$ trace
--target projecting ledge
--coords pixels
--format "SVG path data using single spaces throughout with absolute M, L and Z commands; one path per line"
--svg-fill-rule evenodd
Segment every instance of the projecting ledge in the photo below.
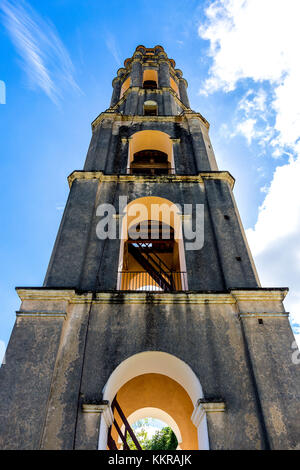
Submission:
M 148 292 L 126 291 L 101 291 L 95 292 L 85 291 L 69 288 L 52 288 L 42 287 L 40 288 L 22 287 L 15 288 L 19 296 L 22 301 L 61 301 L 76 304 L 103 303 L 117 303 L 142 304 L 146 303 L 159 304 L 183 304 L 187 303 L 192 304 L 246 304 L 256 302 L 272 303 L 277 302 L 281 303 L 284 299 L 288 291 L 288 288 L 272 288 L 230 289 L 227 291 L 179 291 L 170 293 L 168 292 Z M 267 314 L 275 313 L 288 315 L 283 311 L 270 310 L 271 307 L 263 311 Z M 245 314 L 249 312 L 257 314 L 254 310 L 242 308 L 241 314 Z M 35 311 L 45 313 L 44 309 Z M 55 314 L 64 312 L 55 310 Z M 25 313 L 23 308 L 21 313 Z
M 193 423 L 196 427 L 198 427 L 202 421 L 205 415 L 209 413 L 222 413 L 226 411 L 226 403 L 222 400 L 224 399 L 208 399 L 210 400 L 203 399 L 199 399 L 196 405 L 192 414 L 191 419 Z
M 111 426 L 114 420 L 112 410 L 108 401 L 104 401 L 98 404 L 92 404 L 86 403 L 82 404 L 82 413 L 94 416 L 100 415 L 103 417 L 106 424 L 109 428 Z
M 122 174 L 105 174 L 99 171 L 92 172 L 82 171 L 75 171 L 69 175 L 68 180 L 70 189 L 75 180 L 97 180 L 100 182 L 122 182 L 151 183 L 156 184 L 165 182 L 170 183 L 202 183 L 206 180 L 222 180 L 228 183 L 232 190 L 236 181 L 228 171 L 220 171 L 202 172 L 196 175 L 184 175 L 180 174 L 160 175 L 144 175 Z
M 91 403 L 86 403 L 82 404 L 82 412 L 84 413 L 88 413 L 99 414 L 104 412 L 109 409 L 109 403 L 108 401 L 104 401 L 102 402 L 97 404 Z

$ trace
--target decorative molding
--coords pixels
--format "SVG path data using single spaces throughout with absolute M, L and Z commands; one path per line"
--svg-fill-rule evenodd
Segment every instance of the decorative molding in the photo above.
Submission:
M 290 314 L 289 312 L 276 313 L 264 312 L 257 312 L 251 313 L 249 312 L 245 313 L 246 312 L 239 314 L 239 317 L 242 318 L 262 318 L 269 317 L 273 318 L 275 317 L 288 318 Z
M 29 288 L 16 288 L 17 293 L 22 301 L 68 301 L 75 295 L 75 290 L 67 289 L 55 289 L 47 290 L 49 289 Z M 92 294 L 87 293 L 86 296 L 92 298 Z
M 145 304 L 149 302 L 162 305 L 185 304 L 203 305 L 204 304 L 229 304 L 233 305 L 238 303 L 238 291 L 227 292 L 191 292 L 191 291 L 171 293 L 152 292 L 116 291 L 118 290 L 94 293 L 90 292 L 77 292 L 71 289 L 67 289 L 27 288 L 17 288 L 17 293 L 22 301 L 51 301 L 49 302 L 65 301 L 71 304 L 91 304 L 89 303 L 100 304 Z M 247 301 L 258 302 L 272 301 L 281 302 L 283 299 L 283 291 L 279 289 L 267 290 L 269 289 L 255 289 L 247 291 Z M 241 312 L 239 316 L 255 316 L 259 317 L 264 316 L 273 317 L 288 316 L 288 312 L 252 312 L 248 313 Z M 49 313 L 44 311 L 29 312 L 23 311 L 19 312 L 23 315 L 27 314 L 34 315 L 42 314 L 45 315 Z M 51 312 L 50 310 L 49 315 L 60 315 L 64 312 Z
M 176 102 L 183 110 L 180 115 L 166 116 L 155 116 L 151 117 L 147 116 L 131 115 L 125 115 L 118 112 L 120 105 L 124 103 L 130 93 L 137 92 L 141 95 L 145 94 L 147 90 L 137 87 L 131 87 L 127 89 L 122 97 L 116 105 L 102 113 L 93 121 L 91 125 L 93 131 L 97 128 L 100 123 L 105 119 L 120 121 L 123 123 L 127 121 L 131 123 L 136 122 L 147 122 L 151 121 L 160 122 L 182 122 L 187 119 L 199 119 L 206 128 L 209 129 L 210 125 L 206 119 L 201 114 L 196 112 L 185 106 L 171 87 L 165 87 L 151 91 L 155 94 L 161 94 L 165 92 L 169 92 L 172 95 Z
M 231 174 L 227 171 L 218 171 L 216 172 L 210 172 L 200 173 L 199 175 L 201 176 L 202 180 L 211 180 L 209 179 L 217 180 L 221 180 L 226 181 L 230 186 L 232 190 L 234 188 L 235 180 Z
M 93 179 L 101 181 L 102 180 L 103 172 L 100 171 L 96 172 L 77 171 L 73 171 L 68 177 L 68 181 L 70 189 L 72 185 L 75 180 L 91 180 Z
M 221 412 L 225 412 L 226 410 L 226 406 L 225 402 L 207 402 L 201 403 L 200 401 L 199 406 L 202 406 L 206 413 L 212 413 Z
M 225 402 L 221 399 L 211 400 L 199 399 L 194 409 L 191 419 L 194 425 L 198 428 L 202 421 L 204 417 L 207 413 L 216 413 L 225 412 L 226 410 L 226 406 Z
M 45 312 L 37 311 L 17 311 L 16 314 L 17 318 L 40 318 L 38 319 L 45 318 L 50 318 L 55 319 L 60 318 L 65 319 L 68 313 L 64 312 L 51 312 L 43 311 Z
M 109 406 L 109 401 L 98 404 L 88 404 L 86 403 L 82 404 L 82 409 L 83 413 L 97 413 L 95 414 L 103 413 Z
M 131 65 L 136 62 L 143 64 L 143 58 L 139 56 L 133 56 L 133 58 L 131 60 Z
M 82 412 L 86 414 L 94 414 L 99 415 L 100 413 L 103 417 L 107 426 L 110 427 L 112 424 L 114 420 L 113 414 L 110 405 L 108 401 L 98 404 L 83 404 L 82 407 Z
M 132 293 L 128 291 L 124 292 L 120 291 L 119 292 L 105 293 L 100 293 L 96 294 L 95 303 L 108 304 L 120 303 L 125 304 L 144 304 L 150 302 L 155 305 L 160 304 L 158 305 L 190 304 L 188 305 L 195 304 L 197 305 L 202 304 L 235 304 L 234 300 L 230 294 L 203 294 L 181 293 L 172 294 L 162 293 Z
M 235 181 L 231 174 L 227 171 L 199 173 L 198 175 L 176 175 L 176 174 L 156 176 L 157 175 L 139 175 L 119 174 L 106 175 L 100 171 L 93 172 L 79 171 L 74 171 L 68 178 L 68 181 L 70 189 L 75 180 L 97 180 L 100 182 L 121 182 L 152 183 L 156 184 L 165 182 L 169 183 L 180 183 L 184 182 L 191 183 L 203 183 L 206 179 L 221 180 L 226 181 L 230 186 L 233 189 Z
M 261 301 L 261 302 L 268 301 L 283 301 L 288 293 L 288 288 L 277 289 L 273 289 L 263 288 L 265 289 L 251 290 L 238 290 L 234 289 L 230 290 L 232 295 L 238 302 Z

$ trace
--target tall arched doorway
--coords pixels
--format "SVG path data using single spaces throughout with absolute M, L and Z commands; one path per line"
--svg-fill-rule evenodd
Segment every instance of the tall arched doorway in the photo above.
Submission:
M 138 416 L 139 410 L 146 408 L 151 408 L 160 410 L 171 418 L 172 422 L 176 424 L 177 432 L 181 439 L 180 448 L 190 450 L 205 449 L 209 448 L 206 419 L 204 415 L 197 429 L 192 422 L 191 417 L 199 399 L 203 397 L 202 389 L 199 381 L 195 374 L 187 364 L 176 357 L 165 352 L 149 351 L 134 355 L 122 362 L 113 372 L 103 390 L 103 399 L 111 403 L 116 395 L 126 417 Z M 108 430 L 106 421 L 102 418 L 100 428 L 99 449 L 106 450 Z M 113 436 L 117 439 L 117 433 Z
M 163 291 L 167 292 L 188 290 L 185 257 L 181 219 L 178 207 L 170 201 L 164 198 L 154 197 L 143 197 L 132 201 L 125 209 L 122 224 L 117 286 L 118 290 L 124 290 Z

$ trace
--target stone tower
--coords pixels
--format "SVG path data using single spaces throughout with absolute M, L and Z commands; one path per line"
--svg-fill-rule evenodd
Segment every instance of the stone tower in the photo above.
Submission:
M 292 360 L 294 337 L 282 302 L 287 292 L 287 288 L 261 288 L 233 195 L 234 178 L 226 171 L 219 171 L 208 134 L 209 125 L 203 116 L 190 108 L 186 80 L 161 46 L 149 49 L 139 45 L 131 58 L 126 60 L 113 82 L 111 106 L 92 123 L 92 137 L 83 171 L 73 171 L 69 178 L 70 192 L 43 286 L 36 288 L 16 288 L 22 302 L 8 347 L 0 378 L 0 448 L 5 449 L 93 449 L 120 448 L 124 431 L 138 419 L 146 417 L 159 418 L 173 428 L 180 449 L 299 449 L 300 391 L 299 368 Z

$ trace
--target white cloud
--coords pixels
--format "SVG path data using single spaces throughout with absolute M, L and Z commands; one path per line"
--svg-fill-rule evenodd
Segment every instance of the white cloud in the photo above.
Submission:
M 266 112 L 266 103 L 267 95 L 264 89 L 260 88 L 257 93 L 251 89 L 245 95 L 240 101 L 238 108 L 245 113 L 246 116 L 253 115 L 253 113 L 261 113 Z
M 256 121 L 255 119 L 249 118 L 239 123 L 236 128 L 236 133 L 239 133 L 243 135 L 247 140 L 248 144 L 250 144 L 252 140 L 256 135 L 255 127 Z
M 212 60 L 209 76 L 201 92 L 206 94 L 221 90 L 229 92 L 237 88 L 241 81 L 259 89 L 258 93 L 251 89 L 241 100 L 236 111 L 238 117 L 235 121 L 235 131 L 230 135 L 243 134 L 250 144 L 255 138 L 275 158 L 279 158 L 284 154 L 290 158 L 285 165 L 277 167 L 269 185 L 264 187 L 265 199 L 259 210 L 257 222 L 254 228 L 247 231 L 250 246 L 254 254 L 263 285 L 288 285 L 292 288 L 286 304 L 293 314 L 292 321 L 300 324 L 300 183 L 300 85 L 300 65 L 299 56 L 300 30 L 299 26 L 300 8 L 300 0 L 214 0 L 206 10 L 207 22 L 199 28 L 199 36 L 210 41 L 210 53 Z
M 3 0 L 0 5 L 0 10 L 2 13 L 2 21 L 8 33 L 22 60 L 22 66 L 28 77 L 31 86 L 38 87 L 43 90 L 52 101 L 57 103 L 61 93 L 61 88 L 66 86 L 79 92 L 79 88 L 73 76 L 74 72 L 72 63 L 68 53 L 57 33 L 54 26 L 48 21 L 43 20 L 32 8 L 25 0 Z
M 292 324 L 300 323 L 300 292 L 299 288 L 300 274 L 300 191 L 299 183 L 300 179 L 300 158 L 277 168 L 265 199 L 259 210 L 258 218 L 255 227 L 246 231 L 248 240 L 254 256 L 260 277 L 266 286 L 288 286 L 291 290 L 285 302 L 287 308 L 291 313 Z M 294 328 L 295 333 L 300 334 L 300 328 Z M 298 341 L 300 346 L 300 335 Z
M 115 38 L 111 32 L 107 32 L 106 35 L 106 40 L 105 38 L 106 45 L 108 49 L 111 53 L 115 60 L 119 67 L 120 65 L 121 67 L 121 62 L 119 50 Z
M 283 2 L 279 0 L 215 0 L 206 11 L 208 22 L 199 28 L 200 36 L 210 41 L 210 54 L 213 59 L 213 64 L 210 70 L 210 75 L 205 84 L 202 92 L 211 93 L 220 89 L 227 91 L 235 89 L 238 81 L 244 79 L 251 79 L 257 82 L 269 81 L 272 86 L 273 97 L 272 107 L 276 113 L 275 129 L 280 133 L 277 144 L 293 146 L 299 135 L 300 109 L 300 61 L 298 61 L 300 37 L 299 19 L 300 15 L 300 0 L 287 0 Z
M 258 91 L 251 89 L 240 99 L 234 117 L 232 125 L 231 138 L 241 133 L 246 139 L 249 146 L 254 139 L 257 140 L 261 147 L 265 148 L 267 144 L 273 146 L 277 137 L 275 130 L 270 124 L 274 114 L 268 107 L 269 101 L 270 100 L 265 90 L 259 87 Z M 278 156 L 274 154 L 274 158 L 278 158 Z
M 264 201 L 259 210 L 257 222 L 254 229 L 248 229 L 248 235 L 249 241 L 253 249 L 254 255 L 259 255 L 267 248 L 271 248 L 282 240 L 293 235 L 300 234 L 300 188 L 299 184 L 300 178 L 300 160 L 298 159 L 284 165 L 276 168 L 270 188 Z M 300 253 L 300 235 L 299 237 L 299 244 L 297 244 L 297 252 Z M 285 248 L 290 250 L 290 247 Z

